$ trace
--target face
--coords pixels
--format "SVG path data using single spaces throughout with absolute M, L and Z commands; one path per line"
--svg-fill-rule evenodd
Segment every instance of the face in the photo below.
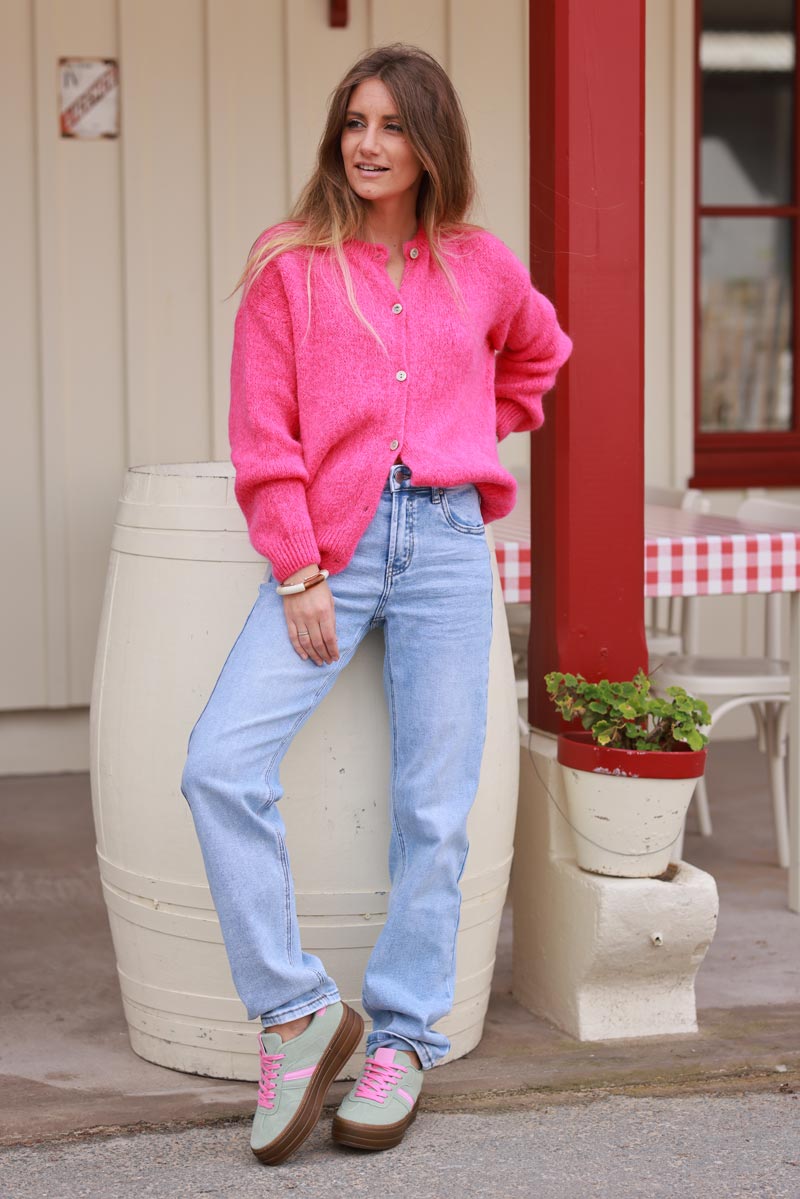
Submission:
M 422 164 L 408 142 L 392 95 L 381 81 L 373 78 L 363 81 L 351 93 L 340 143 L 347 178 L 353 190 L 364 200 L 377 201 L 400 197 L 406 193 L 415 202 L 423 171 Z

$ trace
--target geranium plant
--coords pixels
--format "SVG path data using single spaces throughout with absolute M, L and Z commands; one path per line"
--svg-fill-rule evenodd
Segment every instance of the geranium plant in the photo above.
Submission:
M 580 720 L 584 730 L 590 731 L 595 742 L 601 746 L 640 751 L 680 751 L 686 746 L 693 750 L 701 750 L 708 742 L 708 737 L 699 729 L 711 725 L 711 716 L 706 703 L 689 695 L 681 688 L 673 685 L 667 689 L 670 700 L 650 695 L 651 681 L 642 668 L 630 682 L 611 682 L 606 679 L 591 684 L 582 675 L 553 671 L 544 676 L 549 697 L 567 721 Z

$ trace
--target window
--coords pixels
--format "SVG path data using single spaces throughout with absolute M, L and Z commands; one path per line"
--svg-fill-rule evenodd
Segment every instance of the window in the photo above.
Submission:
M 798 107 L 796 80 L 796 29 L 800 0 L 697 0 L 697 105 L 696 222 L 695 473 L 691 484 L 704 487 L 783 486 L 800 485 L 800 411 L 797 364 L 800 243 L 797 175 Z

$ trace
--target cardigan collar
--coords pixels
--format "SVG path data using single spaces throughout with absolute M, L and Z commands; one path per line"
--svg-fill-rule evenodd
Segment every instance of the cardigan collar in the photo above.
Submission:
M 389 256 L 389 248 L 383 243 L 370 242 L 353 238 L 344 243 L 345 247 L 363 256 L 371 257 L 385 263 Z M 403 257 L 408 257 L 410 251 L 415 247 L 419 252 L 419 257 L 423 256 L 429 248 L 428 240 L 423 226 L 420 222 L 416 233 L 413 238 L 403 243 Z

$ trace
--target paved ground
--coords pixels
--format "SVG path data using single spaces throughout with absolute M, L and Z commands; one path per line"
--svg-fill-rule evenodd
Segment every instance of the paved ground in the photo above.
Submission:
M 629 1097 L 743 1085 L 776 1088 L 782 1081 L 800 1091 L 800 918 L 786 910 L 786 873 L 777 867 L 763 761 L 752 743 L 719 743 L 710 758 L 709 785 L 716 834 L 710 839 L 687 835 L 685 857 L 717 878 L 721 901 L 719 929 L 697 979 L 698 1034 L 581 1044 L 516 1004 L 511 994 L 510 911 L 506 914 L 483 1041 L 470 1055 L 434 1071 L 425 1083 L 430 1118 L 552 1103 L 598 1091 Z M 56 1138 L 84 1130 L 203 1123 L 250 1114 L 255 1102 L 255 1085 L 196 1077 L 158 1067 L 135 1056 L 129 1046 L 96 866 L 87 777 L 0 779 L 0 1145 Z M 38 1192 L 42 1199 L 61 1196 L 53 1188 Z M 331 1100 L 347 1087 L 337 1083 Z
M 363 1154 L 333 1146 L 325 1119 L 295 1157 L 276 1169 L 259 1165 L 247 1147 L 248 1125 L 241 1121 L 185 1131 L 83 1139 L 73 1143 L 9 1150 L 0 1158 L 0 1195 L 5 1199 L 96 1197 L 103 1199 L 172 1199 L 226 1196 L 245 1199 L 297 1194 L 305 1199 L 340 1199 L 344 1196 L 390 1199 L 565 1199 L 674 1199 L 797 1198 L 800 1193 L 800 1095 L 786 1093 L 658 1099 L 600 1098 L 578 1104 L 499 1114 L 421 1114 L 399 1149 L 383 1154 Z

